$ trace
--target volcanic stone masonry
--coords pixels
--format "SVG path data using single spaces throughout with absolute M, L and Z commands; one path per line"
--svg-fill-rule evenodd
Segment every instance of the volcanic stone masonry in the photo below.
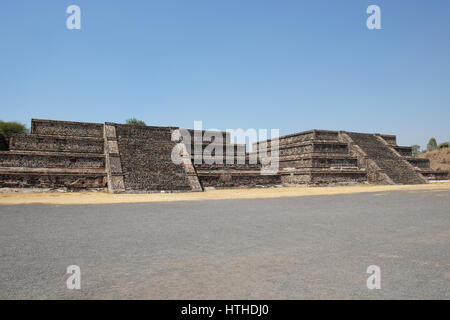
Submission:
M 0 151 L 0 188 L 7 191 L 25 188 L 44 190 L 107 190 L 111 192 L 172 192 L 201 191 L 207 188 L 224 188 L 293 185 L 320 185 L 362 183 L 389 184 L 418 184 L 436 180 L 449 180 L 449 172 L 431 170 L 429 160 L 412 157 L 412 147 L 397 146 L 396 136 L 338 131 L 314 130 L 279 137 L 279 171 L 269 175 L 261 175 L 261 169 L 265 166 L 259 160 L 255 163 L 250 161 L 259 151 L 272 155 L 272 140 L 254 142 L 252 153 L 247 153 L 245 145 L 231 143 L 229 133 L 221 132 L 224 141 L 223 150 L 224 157 L 232 150 L 234 163 L 210 164 L 204 159 L 197 163 L 194 159 L 194 131 L 189 129 L 192 139 L 190 146 L 185 140 L 186 146 L 172 139 L 176 127 L 137 126 L 111 123 L 101 124 L 32 119 L 31 134 L 16 134 L 11 137 L 8 151 Z M 180 148 L 182 159 L 181 164 L 175 164 L 170 157 L 177 143 Z M 211 147 L 209 142 L 201 142 L 202 151 Z

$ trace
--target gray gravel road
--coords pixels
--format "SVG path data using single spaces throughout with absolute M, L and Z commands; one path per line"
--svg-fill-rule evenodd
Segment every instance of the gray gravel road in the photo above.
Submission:
M 322 299 L 372 299 L 401 298 L 450 299 L 450 191 L 404 191 L 395 192 L 289 198 L 108 205 L 32 205 L 0 206 L 0 298 L 5 299 L 85 299 L 105 298 L 120 299 Z M 81 290 L 66 289 L 66 267 L 77 264 L 81 269 Z M 381 269 L 381 290 L 369 290 L 366 286 L 368 265 L 378 265 Z

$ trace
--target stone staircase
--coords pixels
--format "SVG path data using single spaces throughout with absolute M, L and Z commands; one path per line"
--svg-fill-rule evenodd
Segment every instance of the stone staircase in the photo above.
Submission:
M 435 170 L 431 169 L 429 159 L 418 158 L 412 156 L 412 147 L 398 146 L 396 142 L 396 136 L 392 136 L 382 135 L 377 134 L 376 136 L 389 147 L 392 151 L 398 155 L 404 160 L 408 162 L 420 176 L 424 177 L 428 181 L 449 180 L 449 171 L 441 170 Z
M 106 186 L 105 160 L 104 151 L 103 128 L 101 124 L 40 120 L 32 119 L 31 134 L 21 134 L 13 135 L 10 140 L 10 151 L 0 151 L 0 188 L 33 188 L 79 190 L 94 189 L 103 190 Z
M 411 148 L 407 147 L 400 147 L 393 144 L 392 141 L 389 142 L 383 139 L 381 135 L 350 132 L 341 132 L 341 137 L 352 140 L 350 144 L 355 152 L 361 159 L 360 166 L 366 168 L 375 182 L 391 184 L 420 184 L 427 183 L 427 180 L 407 161 L 402 156 L 408 154 L 407 150 L 411 153 Z M 371 162 L 369 165 L 367 162 Z

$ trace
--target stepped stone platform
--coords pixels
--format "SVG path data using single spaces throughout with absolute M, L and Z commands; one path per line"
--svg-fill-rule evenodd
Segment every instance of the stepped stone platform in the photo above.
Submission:
M 412 158 L 412 148 L 405 146 L 397 146 L 395 135 L 372 134 L 341 131 L 312 130 L 279 137 L 279 159 L 281 180 L 285 184 L 311 184 L 315 185 L 339 183 L 356 183 L 397 184 L 418 184 L 436 180 L 449 180 L 449 172 L 432 170 L 427 159 Z M 257 142 L 253 144 L 253 152 L 259 151 L 271 152 L 271 140 Z
M 44 120 L 32 120 L 31 134 L 16 134 L 11 137 L 9 145 L 10 151 L 0 151 L 0 188 L 33 188 L 79 190 L 103 190 L 107 187 L 105 167 L 104 140 L 102 132 L 103 128 L 102 124 Z
M 358 166 L 358 158 L 351 154 L 347 143 L 341 140 L 339 132 L 335 131 L 317 130 L 312 130 L 279 137 L 279 163 L 281 180 L 283 184 L 291 185 L 300 184 L 315 185 L 332 184 L 355 183 L 363 183 L 367 181 L 366 169 Z M 270 154 L 272 151 L 272 140 L 258 142 L 253 144 L 253 151 L 263 151 Z
M 197 131 L 187 130 L 191 137 L 189 141 L 179 138 L 174 139 L 174 134 L 181 128 L 173 127 L 139 126 L 110 123 L 87 123 L 32 119 L 31 134 L 18 134 L 11 137 L 8 151 L 0 151 L 0 188 L 62 189 L 69 191 L 92 190 L 107 190 L 111 192 L 172 192 L 201 191 L 207 188 L 225 188 L 291 185 L 320 185 L 362 183 L 393 184 L 416 184 L 449 179 L 449 172 L 431 170 L 429 160 L 412 157 L 412 147 L 397 146 L 396 136 L 340 131 L 312 130 L 279 137 L 276 149 L 273 140 L 260 141 L 253 144 L 253 152 L 247 152 L 245 144 L 232 144 L 230 134 L 225 132 Z M 267 172 L 268 167 L 274 163 L 267 163 L 260 157 L 261 153 L 271 156 L 278 154 L 278 170 Z M 223 144 L 196 140 L 203 135 L 208 136 L 222 136 Z M 173 153 L 180 155 L 181 162 L 173 162 Z

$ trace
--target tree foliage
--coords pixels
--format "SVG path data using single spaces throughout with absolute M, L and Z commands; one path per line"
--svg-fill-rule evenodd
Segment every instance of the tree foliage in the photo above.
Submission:
M 434 137 L 430 139 L 427 145 L 427 151 L 429 152 L 434 150 L 438 148 L 436 140 Z
M 9 140 L 12 135 L 16 133 L 27 133 L 28 131 L 25 125 L 18 122 L 5 122 L 0 120 L 0 149 L 4 150 L 8 148 Z
M 418 145 L 413 145 L 414 146 L 411 146 L 412 150 L 412 154 L 415 158 L 416 157 L 420 154 L 420 146 Z
M 447 148 L 449 148 L 449 142 L 444 142 L 438 145 L 439 150 L 440 149 Z
M 144 125 L 145 127 L 146 123 L 142 120 L 139 120 L 135 118 L 131 118 L 126 120 L 126 124 L 133 125 L 142 125 L 140 126 Z

